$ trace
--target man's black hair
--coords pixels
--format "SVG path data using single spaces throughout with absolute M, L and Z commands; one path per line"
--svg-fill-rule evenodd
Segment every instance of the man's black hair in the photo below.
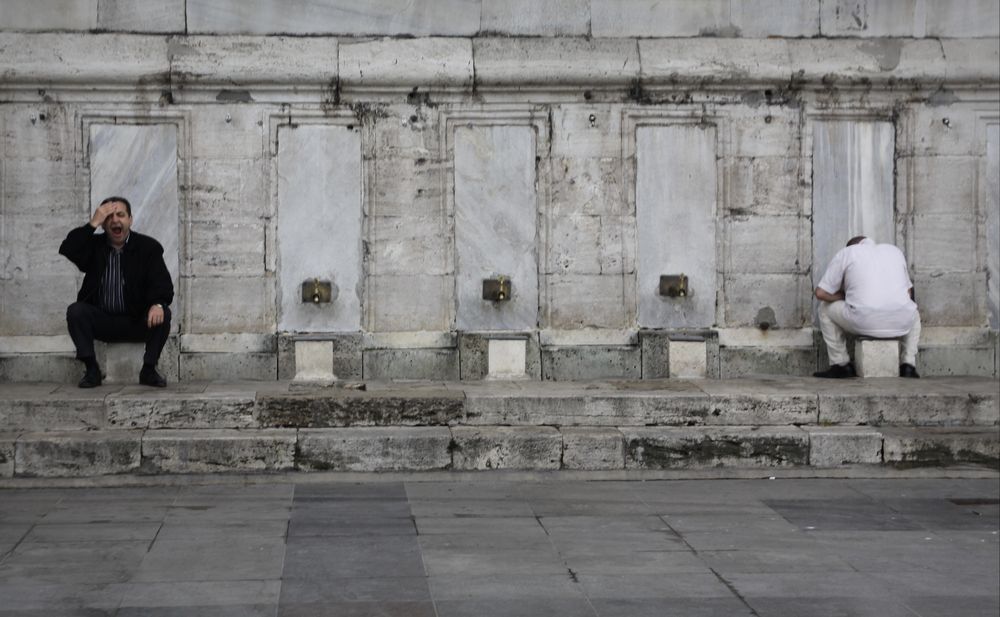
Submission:
M 866 239 L 866 236 L 860 235 L 852 238 L 847 242 L 846 246 L 852 246 L 861 242 L 862 240 Z
M 113 196 L 107 198 L 102 201 L 99 205 L 103 205 L 112 202 L 120 202 L 124 204 L 128 214 L 130 218 L 132 215 L 130 202 L 126 199 L 122 197 L 118 196 Z

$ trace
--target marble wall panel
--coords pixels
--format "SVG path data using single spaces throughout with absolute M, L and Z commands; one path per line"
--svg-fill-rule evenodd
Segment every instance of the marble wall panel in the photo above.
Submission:
M 826 0 L 821 7 L 821 31 L 824 36 L 904 37 L 911 36 L 923 36 L 924 32 L 923 11 L 926 0 Z
M 357 131 L 340 126 L 300 125 L 296 128 L 281 126 L 278 138 L 278 212 L 277 234 L 279 263 L 278 273 L 280 309 L 278 319 L 279 330 L 304 332 L 355 331 L 361 328 L 361 297 L 362 293 L 361 246 L 362 207 L 361 138 Z M 301 297 L 301 284 L 313 278 L 333 282 L 339 293 L 331 303 L 303 304 Z
M 183 33 L 186 29 L 185 0 L 98 0 L 97 27 L 105 31 Z
M 636 166 L 637 284 L 639 325 L 645 327 L 708 327 L 715 322 L 716 298 L 716 215 L 717 209 L 716 128 L 693 125 L 671 126 L 639 127 L 636 132 Z M 658 294 L 659 276 L 671 274 L 687 274 L 691 291 L 686 298 L 666 298 Z
M 5 30 L 40 31 L 73 30 L 92 30 L 97 26 L 98 12 L 98 0 L 34 0 L 30 2 L 12 1 L 0 2 L 0 29 Z
M 180 225 L 180 210 L 177 167 L 178 145 L 177 125 L 171 124 L 127 125 L 91 124 L 90 129 L 90 194 L 91 212 L 105 198 L 111 196 L 123 196 L 131 202 L 133 218 L 132 230 L 154 237 L 163 245 L 165 262 L 174 282 L 175 293 L 178 289 Z
M 926 36 L 931 37 L 951 38 L 978 37 L 1000 37 L 1000 4 L 993 0 L 924 0 L 926 8 Z
M 454 140 L 457 329 L 470 331 L 515 329 L 529 329 L 537 326 L 538 304 L 538 275 L 536 171 L 535 163 L 536 137 L 533 127 L 525 126 L 473 126 L 456 128 Z M 507 276 L 511 279 L 512 295 L 510 300 L 494 303 L 482 299 L 482 280 L 499 275 Z
M 354 0 L 326 0 L 322 3 L 311 0 L 288 0 L 278 3 L 268 0 L 187 0 L 187 19 L 189 32 L 196 33 L 262 34 L 345 34 L 394 36 L 398 35 L 429 36 L 433 35 L 470 36 L 478 32 L 480 21 L 480 0 L 375 0 L 359 3 Z
M 696 2 L 685 0 L 591 0 L 591 32 L 594 37 L 686 37 L 704 35 L 718 36 L 730 33 L 730 0 L 703 0 Z
M 814 124 L 813 143 L 813 238 L 812 271 L 813 285 L 818 283 L 833 256 L 853 236 L 864 235 L 880 243 L 896 244 L 893 218 L 894 130 L 892 123 L 877 121 L 824 121 Z
M 987 126 L 987 139 L 986 173 L 984 180 L 984 201 L 983 206 L 986 211 L 986 247 L 987 297 L 990 325 L 995 330 L 1000 328 L 1000 124 L 992 123 Z
M 534 0 L 482 0 L 481 33 L 520 36 L 584 36 L 589 34 L 590 22 L 590 0 L 549 0 L 545 2 L 538 2 Z

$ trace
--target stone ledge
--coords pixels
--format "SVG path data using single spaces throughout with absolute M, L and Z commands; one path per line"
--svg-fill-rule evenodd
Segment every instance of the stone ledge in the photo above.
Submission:
M 112 34 L 28 34 L 0 32 L 0 73 L 4 76 L 3 83 L 33 85 L 54 84 L 97 86 L 104 84 L 164 87 L 169 83 L 169 65 L 167 53 L 167 38 L 163 36 Z
M 261 429 L 245 431 L 222 429 L 202 430 L 147 430 L 142 437 L 142 455 L 141 470 L 145 473 L 207 473 L 236 471 L 249 472 L 289 470 L 294 468 L 297 437 L 295 430 Z
M 1000 467 L 1000 435 L 995 428 L 927 428 L 917 429 L 906 427 L 888 427 L 882 431 L 884 436 L 884 463 L 902 466 L 938 466 L 968 463 L 984 465 L 994 468 Z
M 290 86 L 304 86 L 309 85 L 334 88 L 338 75 L 338 40 L 333 38 L 266 37 L 213 36 L 170 37 L 167 51 L 170 63 L 171 83 L 186 87 L 201 85 L 212 85 L 226 87 L 261 84 L 284 84 Z
M 807 465 L 809 458 L 809 438 L 805 431 L 792 427 L 700 427 L 696 428 L 664 427 L 621 428 L 625 441 L 625 469 L 659 469 L 713 467 L 761 467 Z
M 317 471 L 425 471 L 446 469 L 451 466 L 451 432 L 445 427 L 380 427 L 375 428 L 325 429 L 304 429 L 299 432 L 296 456 L 296 465 L 298 469 Z
M 14 475 L 32 477 L 81 477 L 135 472 L 139 469 L 142 431 L 105 431 L 99 432 L 71 431 L 69 432 L 27 433 L 19 436 L 15 445 L 14 466 Z
M 557 469 L 561 468 L 562 446 L 562 437 L 555 428 L 542 426 L 518 427 L 494 426 L 490 427 L 453 427 L 452 432 L 452 446 L 453 468 L 459 470 L 539 469 Z
M 324 428 L 358 426 L 418 425 L 444 425 L 461 421 L 464 416 L 464 393 L 442 389 L 359 391 L 334 389 L 315 393 L 291 394 L 266 394 L 257 398 L 257 417 L 262 427 Z

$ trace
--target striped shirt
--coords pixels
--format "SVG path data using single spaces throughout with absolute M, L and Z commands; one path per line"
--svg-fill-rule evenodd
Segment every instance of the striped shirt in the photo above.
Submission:
M 122 250 L 109 245 L 109 253 L 106 267 L 101 286 L 100 301 L 100 308 L 110 314 L 118 315 L 126 313 L 123 290 L 124 284 L 121 262 L 122 258 Z

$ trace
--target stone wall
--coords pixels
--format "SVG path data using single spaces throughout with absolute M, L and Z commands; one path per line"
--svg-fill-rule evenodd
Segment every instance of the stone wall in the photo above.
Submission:
M 670 375 L 669 339 L 707 338 L 707 375 L 725 377 L 751 373 L 808 373 L 826 362 L 813 322 L 812 288 L 832 251 L 855 232 L 897 243 L 908 256 L 925 327 L 920 362 L 924 374 L 997 374 L 1000 76 L 1000 17 L 996 1 L 570 0 L 469 0 L 357 2 L 37 0 L 0 3 L 0 380 L 73 379 L 77 372 L 62 315 L 82 277 L 56 251 L 61 240 L 107 194 L 126 192 L 136 206 L 136 227 L 161 239 L 176 270 L 175 339 L 163 361 L 182 379 L 292 377 L 295 338 L 333 339 L 335 373 L 348 377 L 482 378 L 485 339 L 528 337 L 528 374 L 540 379 Z M 510 300 L 490 303 L 480 298 L 482 279 L 503 275 L 513 281 Z M 687 273 L 692 293 L 681 299 L 658 295 L 659 276 Z M 332 281 L 332 303 L 301 303 L 301 285 L 313 279 Z

